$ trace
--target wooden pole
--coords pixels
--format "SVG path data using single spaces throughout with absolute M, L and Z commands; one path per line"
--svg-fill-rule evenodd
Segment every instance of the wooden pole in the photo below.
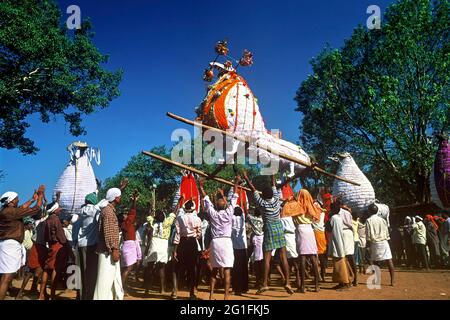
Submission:
M 322 174 L 360 187 L 360 184 L 358 183 L 328 172 L 316 166 L 314 166 L 310 163 L 305 162 L 285 154 L 275 151 L 269 149 L 256 143 L 256 147 L 278 156 L 284 159 L 298 164 L 309 168 Z M 227 132 L 223 130 L 206 125 L 199 122 L 194 121 L 178 116 L 172 113 L 168 112 L 167 115 L 169 117 L 184 123 L 195 126 L 199 126 L 206 129 L 221 133 L 234 138 L 244 143 L 248 143 L 248 140 L 245 138 L 232 133 Z
M 234 183 L 224 179 L 217 177 L 212 176 L 202 171 L 183 164 L 163 157 L 159 155 L 150 152 L 144 151 L 141 152 L 145 155 L 166 163 L 195 173 L 207 179 L 214 180 L 214 181 L 234 187 Z M 247 191 L 252 192 L 252 190 L 251 189 L 247 187 L 241 186 L 241 188 Z

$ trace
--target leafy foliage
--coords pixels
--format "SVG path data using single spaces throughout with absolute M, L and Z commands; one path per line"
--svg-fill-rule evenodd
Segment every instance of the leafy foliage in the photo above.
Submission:
M 30 115 L 38 114 L 42 122 L 47 123 L 57 116 L 62 116 L 69 125 L 70 132 L 76 137 L 86 132 L 82 125 L 82 115 L 93 113 L 98 106 L 104 108 L 119 95 L 118 86 L 122 77 L 122 71 L 111 72 L 101 68 L 108 60 L 107 56 L 101 54 L 92 42 L 93 34 L 90 21 L 84 21 L 80 29 L 72 35 L 61 22 L 61 13 L 55 2 L 50 0 L 2 0 L 0 4 L 0 148 L 18 149 L 25 154 L 35 153 L 38 149 L 30 138 L 24 137 L 29 126 L 27 119 Z
M 329 165 L 328 156 L 340 151 L 349 151 L 367 174 L 376 189 L 377 197 L 391 204 L 405 204 L 413 202 L 425 202 L 429 200 L 428 180 L 436 148 L 431 134 L 448 130 L 450 123 L 450 2 L 446 0 L 401 0 L 390 6 L 386 13 L 380 30 L 367 30 L 361 26 L 357 27 L 341 49 L 324 48 L 322 52 L 312 60 L 313 73 L 303 82 L 296 95 L 297 110 L 304 114 L 301 126 L 303 146 L 314 155 L 321 165 Z

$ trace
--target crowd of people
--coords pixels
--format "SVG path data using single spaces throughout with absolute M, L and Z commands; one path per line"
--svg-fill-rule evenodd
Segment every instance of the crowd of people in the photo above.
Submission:
M 448 267 L 450 219 L 447 214 L 406 217 L 403 226 L 390 226 L 389 217 L 379 213 L 377 204 L 370 204 L 364 212 L 356 214 L 338 197 L 334 198 L 327 192 L 329 206 L 325 204 L 323 193 L 315 199 L 304 187 L 291 201 L 296 201 L 290 214 L 281 214 L 289 202 L 282 199 L 280 183 L 272 176 L 272 184 L 258 192 L 244 170 L 243 177 L 237 175 L 228 193 L 220 189 L 216 194 L 209 195 L 205 192 L 203 179 L 199 181 L 200 199 L 186 199 L 185 194 L 177 194 L 169 211 L 153 210 L 140 222 L 135 206 L 140 195 L 136 189 L 131 196 L 131 207 L 119 213 L 122 194 L 128 183 L 125 179 L 120 187 L 107 190 L 105 199 L 99 201 L 97 193 L 88 194 L 79 213 L 64 217 L 59 203 L 60 193 L 56 193 L 53 202 L 46 204 L 44 186 L 40 186 L 30 200 L 19 206 L 18 193 L 6 192 L 0 197 L 0 299 L 13 294 L 12 281 L 20 273 L 23 284 L 15 297 L 21 300 L 28 283 L 32 278 L 31 292 L 37 292 L 40 300 L 56 298 L 56 293 L 63 280 L 69 281 L 68 265 L 77 265 L 77 299 L 90 300 L 120 300 L 130 293 L 130 277 L 134 275 L 136 284 L 142 286 L 148 296 L 158 278 L 158 294 L 165 295 L 170 286 L 172 299 L 178 299 L 178 290 L 187 287 L 190 299 L 198 299 L 198 286 L 203 283 L 210 285 L 210 299 L 214 299 L 218 287 L 224 288 L 224 299 L 229 299 L 231 292 L 242 296 L 250 291 L 249 273 L 254 274 L 256 294 L 260 295 L 270 290 L 271 274 L 276 273 L 281 277 L 284 290 L 290 295 L 295 292 L 290 282 L 293 275 L 297 292 L 320 291 L 321 283 L 326 281 L 326 270 L 331 260 L 333 270 L 331 280 L 336 284 L 334 289 L 342 291 L 358 285 L 358 275 L 365 272 L 369 265 L 385 266 L 389 269 L 391 286 L 395 285 L 394 264 L 417 268 Z M 243 182 L 252 190 L 252 207 L 246 208 L 238 204 Z M 306 285 L 309 278 L 313 280 L 311 289 Z

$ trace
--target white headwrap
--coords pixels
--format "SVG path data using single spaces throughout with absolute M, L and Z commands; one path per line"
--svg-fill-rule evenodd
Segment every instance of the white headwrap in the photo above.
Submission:
M 100 209 L 102 209 L 107 206 L 108 206 L 109 202 L 105 199 L 101 200 L 97 205 Z
M 59 205 L 56 201 L 52 206 L 51 208 L 46 210 L 48 214 L 50 214 L 54 212 L 58 209 L 59 209 Z
M 422 219 L 421 217 L 417 215 L 416 217 L 415 215 L 415 220 L 418 221 L 416 220 L 423 221 L 423 217 Z
M 11 191 L 4 193 L 0 198 L 0 202 L 2 206 L 6 205 L 13 201 L 14 199 L 18 197 L 18 194 L 16 192 L 12 192 Z
M 116 198 L 121 196 L 121 190 L 117 188 L 112 188 L 108 190 L 106 196 L 106 200 L 110 201 L 108 202 L 113 202 Z

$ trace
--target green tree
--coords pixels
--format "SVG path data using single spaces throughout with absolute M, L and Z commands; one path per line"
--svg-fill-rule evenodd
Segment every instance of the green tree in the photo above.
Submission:
M 29 126 L 27 120 L 30 115 L 38 114 L 42 122 L 47 123 L 53 118 L 61 115 L 69 125 L 71 134 L 78 136 L 85 133 L 82 123 L 82 114 L 92 114 L 98 107 L 107 107 L 111 101 L 119 95 L 118 87 L 122 77 L 122 71 L 111 72 L 101 68 L 108 60 L 107 56 L 101 54 L 92 42 L 93 34 L 90 21 L 84 21 L 80 29 L 71 34 L 62 21 L 60 10 L 53 0 L 2 0 L 0 4 L 0 148 L 18 149 L 25 154 L 35 153 L 38 149 L 30 138 L 24 137 Z
M 448 129 L 450 124 L 450 4 L 448 0 L 401 0 L 389 6 L 380 29 L 368 30 L 361 26 L 357 27 L 341 49 L 333 49 L 327 46 L 312 62 L 313 73 L 301 85 L 295 98 L 298 105 L 297 111 L 303 113 L 301 128 L 303 146 L 314 155 L 321 165 L 328 165 L 327 157 L 338 151 L 350 151 L 366 173 L 376 189 L 377 197 L 392 204 L 402 204 L 414 202 L 427 202 L 429 198 L 428 179 L 436 148 L 431 134 Z
M 136 188 L 140 194 L 137 204 L 137 208 L 140 215 L 147 213 L 151 207 L 153 199 L 153 185 L 156 185 L 156 209 L 166 209 L 170 207 L 174 195 L 180 179 L 180 171 L 176 168 L 159 161 L 156 161 L 149 157 L 142 154 L 137 154 L 131 158 L 127 165 L 114 176 L 107 179 L 101 189 L 101 196 L 105 195 L 107 189 L 120 186 L 120 183 L 123 178 L 127 178 L 129 182 L 128 188 L 126 188 L 122 197 L 122 208 L 129 208 L 131 203 L 130 198 Z M 170 154 L 165 146 L 151 148 L 151 152 L 169 158 Z

